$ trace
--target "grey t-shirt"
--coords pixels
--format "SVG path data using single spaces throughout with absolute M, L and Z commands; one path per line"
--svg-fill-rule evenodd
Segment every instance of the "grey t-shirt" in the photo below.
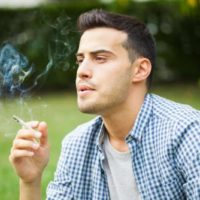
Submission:
M 136 184 L 135 179 L 133 174 L 131 158 L 130 152 L 121 152 L 117 151 L 111 144 L 106 133 L 104 139 L 104 143 L 103 145 L 106 157 L 104 164 L 105 171 L 107 176 L 108 183 L 110 195 L 111 200 L 141 200 Z

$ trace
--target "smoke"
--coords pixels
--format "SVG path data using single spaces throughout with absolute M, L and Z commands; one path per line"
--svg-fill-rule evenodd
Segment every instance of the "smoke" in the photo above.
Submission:
M 8 42 L 4 42 L 0 47 L 0 97 L 7 97 L 19 95 L 20 96 L 29 95 L 31 94 L 27 94 L 32 91 L 38 86 L 39 82 L 43 80 L 51 69 L 58 71 L 59 70 L 65 71 L 70 70 L 70 60 L 72 60 L 70 56 L 73 55 L 76 49 L 76 33 L 74 29 L 74 25 L 69 17 L 65 15 L 60 15 L 53 23 L 49 24 L 44 20 L 48 29 L 47 34 L 50 35 L 48 43 L 48 47 L 46 47 L 48 56 L 48 60 L 46 66 L 34 66 L 34 64 L 30 65 L 27 57 L 18 51 L 16 47 L 12 44 Z M 32 37 L 29 42 L 34 42 Z M 45 42 L 45 35 L 42 36 Z M 16 41 L 18 41 L 18 37 L 16 37 Z M 39 55 L 40 60 L 42 55 Z M 37 38 L 34 40 L 37 41 Z M 44 62 L 41 64 L 44 65 Z
M 34 66 L 29 64 L 28 58 L 21 53 L 10 43 L 4 43 L 0 48 L 0 108 L 0 114 L 1 112 L 0 118 L 1 124 L 0 135 L 2 131 L 4 136 L 9 137 L 16 133 L 16 129 L 12 129 L 17 126 L 10 125 L 10 123 L 13 123 L 12 116 L 14 114 L 21 116 L 27 121 L 35 119 L 34 112 L 38 109 L 40 109 L 40 116 L 47 107 L 46 103 L 42 103 L 38 101 L 37 108 L 29 104 L 30 99 L 31 97 L 30 93 L 38 84 L 39 80 L 43 78 L 46 75 L 53 65 L 52 59 L 50 57 L 48 63 L 44 70 L 40 74 L 36 75 L 36 77 L 33 81 L 29 86 L 25 86 L 28 80 L 33 74 L 34 70 Z M 9 98 L 14 97 L 16 98 Z
M 28 66 L 28 59 L 23 55 L 16 50 L 15 47 L 8 43 L 4 43 L 0 49 L 0 97 L 8 95 L 13 95 L 18 92 L 22 90 L 21 86 L 26 79 L 31 73 L 33 68 Z
M 35 67 L 35 64 L 30 62 L 26 55 L 24 55 L 18 50 L 17 46 L 22 44 L 18 43 L 19 39 L 16 35 L 15 41 L 9 42 L 4 42 L 0 47 L 0 114 L 1 112 L 0 119 L 2 126 L 1 125 L 0 135 L 3 130 L 4 135 L 10 135 L 13 131 L 9 125 L 10 123 L 14 123 L 11 118 L 13 114 L 17 115 L 21 117 L 26 121 L 33 120 L 37 120 L 38 116 L 36 116 L 35 112 L 38 108 L 40 111 L 39 118 L 44 114 L 46 109 L 47 109 L 48 105 L 40 99 L 38 99 L 37 107 L 33 107 L 33 105 L 28 103 L 31 97 L 31 92 L 39 86 L 43 79 L 47 77 L 48 73 L 52 70 L 60 70 L 65 71 L 70 70 L 70 65 L 69 58 L 74 52 L 76 48 L 76 34 L 73 29 L 74 27 L 71 22 L 71 18 L 64 16 L 60 16 L 52 23 L 47 25 L 51 30 L 49 33 L 51 36 L 48 42 L 47 53 L 47 64 L 43 66 L 37 64 Z M 37 41 L 37 38 L 29 38 L 30 40 L 25 42 Z M 44 30 L 42 33 L 46 33 Z M 9 98 L 14 97 L 16 98 Z
M 50 26 L 52 34 L 52 40 L 49 44 L 50 46 L 50 50 L 49 57 L 51 57 L 55 67 L 62 69 L 64 71 L 70 70 L 70 66 L 69 62 L 70 58 L 75 52 L 77 45 L 77 32 L 74 28 L 74 24 L 72 22 L 71 18 L 65 15 L 61 14 Z

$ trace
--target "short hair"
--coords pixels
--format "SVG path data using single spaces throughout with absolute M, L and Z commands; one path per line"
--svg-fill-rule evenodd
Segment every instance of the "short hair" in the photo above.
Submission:
M 128 51 L 130 60 L 133 61 L 137 58 L 141 56 L 149 59 L 151 63 L 152 67 L 151 73 L 150 74 L 147 80 L 148 87 L 150 87 L 152 81 L 152 77 L 155 66 L 156 55 L 155 48 L 155 42 L 153 37 L 150 33 L 145 24 L 135 17 L 133 16 L 124 15 L 105 11 L 101 9 L 95 9 L 84 13 L 79 16 L 77 23 L 78 31 L 82 34 L 87 30 L 100 27 L 104 27 L 113 28 L 124 32 L 127 33 L 128 38 L 127 40 L 123 45 Z

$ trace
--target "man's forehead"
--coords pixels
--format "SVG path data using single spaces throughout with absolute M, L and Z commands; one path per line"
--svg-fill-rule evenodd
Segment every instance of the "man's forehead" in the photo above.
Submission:
M 104 49 L 108 51 L 111 51 L 116 48 L 120 48 L 122 47 L 122 43 L 127 39 L 127 34 L 121 31 L 111 28 L 99 27 L 101 28 L 98 28 L 90 29 L 84 32 L 80 40 L 79 46 L 79 50 L 77 51 L 87 51 L 85 50 L 91 51 L 95 51 L 99 49 Z
M 91 39 L 93 38 L 97 38 L 106 40 L 107 39 L 118 38 L 118 40 L 122 40 L 122 41 L 126 39 L 127 39 L 127 33 L 124 32 L 113 28 L 103 27 L 99 27 L 95 28 L 89 29 L 84 32 L 81 37 L 81 40 L 85 40 L 89 38 Z

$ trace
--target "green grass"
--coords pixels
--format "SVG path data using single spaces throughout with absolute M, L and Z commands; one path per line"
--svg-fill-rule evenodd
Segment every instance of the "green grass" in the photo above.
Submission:
M 49 135 L 49 140 L 51 147 L 51 158 L 48 166 L 45 171 L 43 178 L 43 188 L 42 186 L 43 199 L 45 199 L 45 192 L 47 184 L 53 177 L 53 176 L 60 151 L 62 138 L 71 130 L 79 124 L 89 120 L 95 116 L 86 115 L 79 112 L 76 105 L 76 99 L 75 95 L 67 93 L 60 94 L 47 95 L 40 97 L 33 97 L 22 102 L 17 99 L 9 100 L 1 100 L 0 103 L 0 164 L 0 200 L 17 200 L 19 195 L 18 190 L 18 179 L 13 171 L 8 159 L 11 145 L 19 126 L 11 119 L 13 114 L 21 116 L 25 120 L 31 120 L 35 119 L 39 120 L 43 120 L 48 123 Z M 198 109 L 200 109 L 200 87 L 190 85 L 188 86 L 171 86 L 166 86 L 153 88 L 153 92 L 178 102 L 189 104 Z
M 176 85 L 170 84 L 172 85 L 167 85 L 160 87 L 158 86 L 153 88 L 153 92 L 162 96 L 180 103 L 187 104 L 191 105 L 192 106 L 197 109 L 200 109 L 200 86 L 192 84 L 188 85 L 183 85 L 185 84 L 180 85 Z
M 48 182 L 52 179 L 60 151 L 62 138 L 71 130 L 79 124 L 89 120 L 94 116 L 85 115 L 79 112 L 76 106 L 76 98 L 74 94 L 59 94 L 49 95 L 41 97 L 34 97 L 21 102 L 17 99 L 9 100 L 5 100 L 0 102 L 0 142 L 0 175 L 1 179 L 0 184 L 0 200 L 17 200 L 19 195 L 18 190 L 18 178 L 14 173 L 8 159 L 10 148 L 12 145 L 12 141 L 14 138 L 16 133 L 20 126 L 11 118 L 13 114 L 17 115 L 28 121 L 34 119 L 48 122 L 49 140 L 51 148 L 51 157 L 48 166 L 45 171 L 43 178 L 43 199 L 45 199 L 45 190 Z

